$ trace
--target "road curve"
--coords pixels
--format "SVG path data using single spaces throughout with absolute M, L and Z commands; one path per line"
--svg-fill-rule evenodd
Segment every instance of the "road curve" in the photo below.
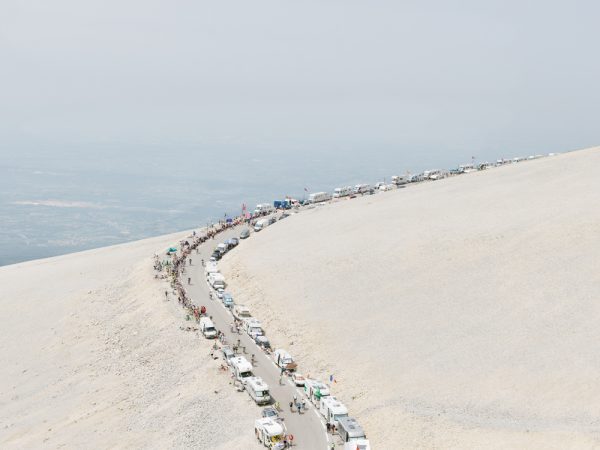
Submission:
M 207 283 L 201 259 L 208 261 L 212 252 L 218 243 L 233 237 L 238 237 L 243 226 L 239 226 L 234 229 L 227 230 L 217 235 L 214 240 L 210 239 L 198 246 L 198 255 L 194 252 L 189 255 L 192 259 L 192 265 L 186 265 L 187 274 L 181 278 L 191 277 L 192 284 L 185 286 L 189 297 L 195 305 L 199 306 L 203 305 L 207 307 L 207 314 L 211 316 L 217 329 L 224 333 L 227 343 L 234 344 L 239 338 L 241 346 L 245 346 L 247 359 L 250 360 L 252 354 L 255 354 L 254 374 L 260 377 L 269 385 L 271 396 L 280 403 L 280 415 L 283 419 L 288 434 L 294 435 L 293 448 L 300 450 L 329 450 L 332 442 L 331 436 L 327 434 L 324 420 L 312 403 L 305 396 L 302 388 L 296 388 L 290 380 L 286 378 L 283 386 L 279 384 L 280 371 L 273 360 L 260 349 L 246 333 L 232 334 L 230 327 L 233 322 L 233 318 L 230 312 L 216 296 L 212 301 L 209 297 L 210 288 Z M 306 400 L 306 410 L 303 414 L 291 413 L 289 407 L 289 403 L 295 395 Z M 256 406 L 256 416 L 249 421 L 248 426 L 249 432 L 253 432 L 254 419 L 261 417 L 262 407 Z M 232 386 L 232 395 L 248 395 L 245 391 L 241 393 L 236 391 Z M 255 447 L 260 448 L 258 443 Z

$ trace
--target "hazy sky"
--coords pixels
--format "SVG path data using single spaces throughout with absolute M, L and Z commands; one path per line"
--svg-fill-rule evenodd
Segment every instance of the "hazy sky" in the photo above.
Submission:
M 598 144 L 600 92 L 600 1 L 366 1 L 215 0 L 211 1 L 2 0 L 0 8 L 0 150 L 5 154 L 22 151 L 51 151 L 63 145 L 80 144 L 78 151 L 98 151 L 94 144 L 122 145 L 126 148 L 185 143 L 207 147 L 217 143 L 242 152 L 255 147 L 295 155 L 305 152 L 421 152 L 429 158 L 445 153 L 494 155 L 563 150 Z

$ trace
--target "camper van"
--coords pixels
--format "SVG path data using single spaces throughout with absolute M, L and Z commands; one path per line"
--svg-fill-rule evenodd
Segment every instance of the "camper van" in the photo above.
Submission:
M 284 438 L 284 431 L 283 426 L 272 418 L 263 418 L 255 420 L 255 436 L 262 445 L 273 450 L 279 450 L 284 448 L 283 440 Z
M 331 396 L 321 397 L 319 404 L 319 411 L 323 416 L 327 422 L 332 423 L 338 427 L 338 420 L 343 417 L 348 417 L 348 411 L 346 406 L 334 397 Z
M 339 198 L 347 196 L 352 194 L 354 192 L 353 191 L 352 187 L 348 186 L 340 188 L 338 188 L 334 189 L 333 196 L 333 198 Z
M 206 263 L 205 268 L 205 272 L 207 279 L 211 273 L 218 273 L 219 271 L 218 267 L 216 262 L 215 262 L 210 261 Z
M 398 186 L 406 184 L 409 182 L 409 178 L 408 175 L 402 175 L 400 176 L 393 176 L 391 177 L 391 181 L 392 183 L 397 185 Z
M 369 440 L 365 439 L 358 439 L 348 442 L 344 443 L 344 445 L 343 450 L 371 450 L 371 448 Z
M 316 203 L 323 202 L 331 200 L 331 196 L 329 193 L 323 192 L 316 192 L 318 193 L 313 193 L 309 195 L 308 203 Z
M 225 280 L 223 275 L 217 272 L 218 273 L 213 273 L 209 274 L 208 279 L 209 284 L 215 289 L 224 289 L 226 286 Z
M 235 379 L 245 384 L 246 379 L 253 376 L 252 372 L 253 368 L 251 364 L 242 356 L 237 356 L 231 359 L 231 365 Z
M 250 309 L 244 305 L 236 305 L 233 309 L 232 313 L 234 318 L 235 319 L 239 320 L 243 320 L 251 317 Z
M 304 389 L 311 402 L 318 405 L 322 397 L 330 396 L 330 391 L 328 386 L 321 382 L 317 380 L 311 379 L 306 379 L 305 382 Z
M 266 203 L 262 204 L 258 204 L 255 209 L 254 212 L 255 215 L 268 214 L 274 211 L 274 207 L 270 204 Z
M 359 194 L 364 194 L 368 192 L 372 189 L 370 185 L 368 184 L 356 184 L 354 188 L 354 193 Z
M 217 337 L 217 331 L 211 319 L 207 317 L 203 317 L 200 319 L 199 326 L 200 330 L 206 339 L 213 339 Z
M 225 254 L 228 250 L 228 245 L 225 243 L 219 243 L 216 248 L 215 251 L 218 251 L 221 255 Z
M 256 232 L 260 231 L 264 228 L 268 226 L 269 222 L 269 220 L 267 219 L 261 219 L 257 221 L 254 226 L 254 231 Z
M 269 388 L 267 384 L 259 377 L 248 377 L 245 381 L 245 388 L 249 395 L 254 400 L 257 405 L 264 405 L 270 403 L 271 398 L 269 392 Z
M 389 191 L 393 190 L 397 188 L 397 185 L 393 184 L 383 184 L 379 186 L 379 191 Z
M 254 318 L 250 317 L 243 321 L 243 327 L 247 334 L 253 338 L 254 338 L 258 335 L 263 335 L 264 333 L 262 329 L 262 325 L 261 322 Z
M 343 442 L 349 442 L 358 440 L 362 439 L 366 439 L 365 433 L 362 428 L 354 418 L 348 417 L 341 417 L 338 421 L 338 425 L 337 427 L 338 433 L 342 439 Z
M 290 364 L 294 362 L 292 357 L 286 350 L 280 349 L 276 349 L 273 355 L 274 360 L 278 367 L 282 368 L 286 368 L 288 364 Z

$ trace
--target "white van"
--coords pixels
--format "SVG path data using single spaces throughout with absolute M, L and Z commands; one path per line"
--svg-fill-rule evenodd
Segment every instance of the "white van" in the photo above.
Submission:
M 223 255 L 224 254 L 227 252 L 228 248 L 227 244 L 223 243 L 219 243 L 216 248 L 216 252 L 217 251 Z
M 292 357 L 286 350 L 282 349 L 276 349 L 273 355 L 274 360 L 278 367 L 285 368 L 289 364 L 293 363 L 294 362 Z
M 210 285 L 215 289 L 224 289 L 226 286 L 225 280 L 223 275 L 217 272 L 209 274 L 208 279 Z
M 345 405 L 336 398 L 332 396 L 325 396 L 320 399 L 319 406 L 319 411 L 323 416 L 327 422 L 332 423 L 337 427 L 338 425 L 338 420 L 342 417 L 348 417 L 348 411 Z
M 269 392 L 269 388 L 267 384 L 259 377 L 247 377 L 245 380 L 245 388 L 249 395 L 254 400 L 257 405 L 262 405 L 270 403 L 271 398 Z
M 246 379 L 253 376 L 252 372 L 253 368 L 251 364 L 242 356 L 237 356 L 234 358 L 232 358 L 231 363 L 232 368 L 235 379 L 245 384 Z
M 199 323 L 199 327 L 201 331 L 205 338 L 210 339 L 216 338 L 217 336 L 217 331 L 211 319 L 207 317 L 202 317 Z
M 334 189 L 333 196 L 333 198 L 339 198 L 347 196 L 352 194 L 354 192 L 353 191 L 352 187 L 348 186 L 340 188 L 338 188 Z

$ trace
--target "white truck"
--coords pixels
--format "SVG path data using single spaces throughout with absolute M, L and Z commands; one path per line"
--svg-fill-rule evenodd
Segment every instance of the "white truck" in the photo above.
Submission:
M 269 391 L 269 386 L 259 377 L 248 377 L 245 381 L 245 388 L 249 395 L 254 400 L 257 405 L 264 405 L 269 403 L 271 399 Z
M 255 420 L 255 435 L 258 441 L 267 448 L 275 450 L 279 450 L 284 448 L 283 442 L 284 436 L 284 431 L 283 426 L 272 418 L 263 418 Z
M 282 349 L 276 349 L 273 355 L 274 360 L 278 367 L 282 368 L 286 368 L 288 364 L 292 364 L 294 362 L 292 357 L 286 350 Z
M 335 188 L 333 194 L 333 198 L 339 198 L 347 196 L 352 194 L 353 192 L 353 188 L 349 186 L 339 188 Z
M 203 317 L 200 319 L 199 326 L 200 330 L 206 339 L 213 339 L 217 337 L 217 331 L 211 319 L 207 317 Z
M 329 193 L 325 192 L 316 192 L 318 193 L 313 193 L 309 195 L 308 202 L 311 203 L 318 203 L 327 201 L 331 200 L 331 196 Z
M 323 416 L 327 422 L 332 423 L 337 427 L 338 425 L 338 420 L 343 417 L 348 417 L 348 411 L 345 405 L 336 398 L 332 396 L 325 396 L 320 399 L 319 406 L 319 411 Z
M 248 378 L 253 376 L 252 372 L 253 368 L 250 362 L 246 360 L 246 358 L 242 356 L 237 356 L 231 360 L 231 365 L 235 379 L 245 384 L 245 383 Z
M 211 287 L 215 289 L 224 289 L 226 286 L 225 280 L 223 275 L 217 272 L 215 273 L 211 273 L 208 277 L 208 281 Z
M 254 231 L 257 232 L 258 232 L 267 227 L 269 223 L 269 220 L 267 219 L 261 219 L 257 221 L 254 226 Z
M 322 397 L 330 396 L 330 391 L 328 386 L 321 382 L 317 380 L 313 379 L 306 379 L 304 389 L 310 401 L 316 405 L 318 405 Z
M 234 319 L 241 320 L 247 319 L 251 317 L 250 309 L 247 306 L 243 305 L 235 305 L 232 312 Z

